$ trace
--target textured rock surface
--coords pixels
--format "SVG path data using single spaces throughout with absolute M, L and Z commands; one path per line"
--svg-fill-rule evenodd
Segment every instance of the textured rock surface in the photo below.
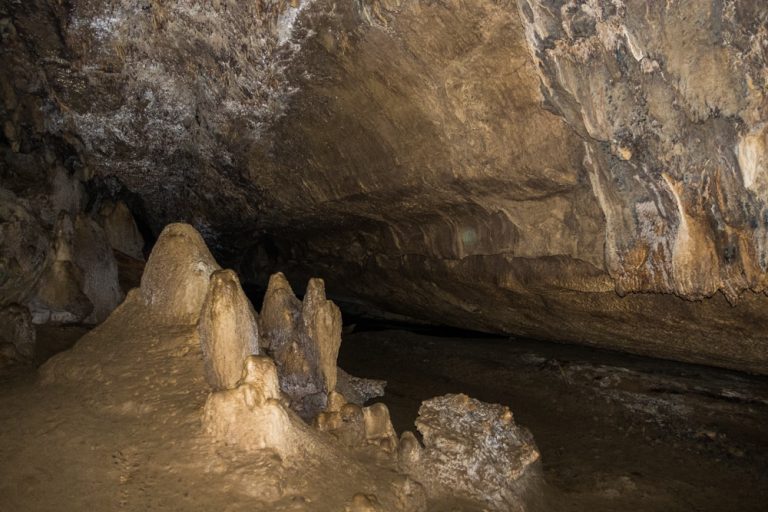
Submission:
M 501 405 L 484 403 L 464 395 L 446 395 L 425 401 L 421 405 L 416 425 L 424 440 L 424 449 L 420 448 L 412 435 L 404 437 L 401 459 L 402 465 L 434 495 L 444 494 L 469 497 L 485 503 L 491 510 L 520 511 L 526 509 L 524 497 L 529 487 L 537 485 L 537 471 L 534 464 L 540 457 L 530 432 L 515 424 L 510 409 Z
M 183 219 L 196 225 L 225 257 L 243 256 L 242 270 L 263 283 L 274 270 L 285 269 L 292 280 L 304 281 L 314 272 L 326 276 L 329 289 L 371 311 L 379 310 L 457 326 L 596 345 L 763 372 L 768 362 L 766 275 L 766 85 L 766 8 L 753 0 L 648 2 L 518 0 L 225 2 L 96 0 L 2 2 L 4 62 L 13 72 L 3 77 L 4 151 L 16 181 L 28 180 L 46 153 L 86 181 L 137 194 L 152 227 Z M 19 281 L 38 271 L 32 267 L 13 271 Z M 21 250 L 39 254 L 34 244 Z
M 127 205 L 122 201 L 105 201 L 99 210 L 98 217 L 100 222 L 103 227 L 110 244 L 113 249 L 133 258 L 139 260 L 144 260 L 143 252 L 144 242 L 143 238 Z
M 281 387 L 291 400 L 291 407 L 305 419 L 310 420 L 326 407 L 327 395 L 336 389 L 337 371 L 336 362 L 341 341 L 341 315 L 338 307 L 326 298 L 322 279 L 313 278 L 309 280 L 303 301 L 297 300 L 284 276 L 280 273 L 271 276 L 266 294 L 260 321 L 267 351 L 273 356 L 279 369 Z
M 0 344 L 10 344 L 21 357 L 30 359 L 34 356 L 35 350 L 36 331 L 32 323 L 32 318 L 30 313 L 25 307 L 15 304 L 0 309 Z
M 123 298 L 118 279 L 117 263 L 103 229 L 89 216 L 79 214 L 73 219 L 67 214 L 62 212 L 54 230 L 55 235 L 49 260 L 37 285 L 33 298 L 29 301 L 35 323 L 58 322 L 82 322 L 94 324 L 102 322 Z
M 198 321 L 202 307 L 208 292 L 211 274 L 220 269 L 201 236 L 191 225 L 177 223 L 168 225 L 161 234 L 148 260 L 141 281 L 140 291 L 145 302 L 162 314 L 161 318 L 169 323 L 184 323 L 193 324 Z
M 294 457 L 312 450 L 322 450 L 324 446 L 322 440 L 297 416 L 282 404 L 278 382 L 277 370 L 270 358 L 256 357 L 245 362 L 242 383 L 235 389 L 211 393 L 206 402 L 203 414 L 203 426 L 206 431 L 218 440 L 245 450 L 272 450 L 284 458 Z
M 362 406 L 370 399 L 380 397 L 385 394 L 386 381 L 382 380 L 361 378 L 349 374 L 341 368 L 337 368 L 337 380 L 335 389 L 345 397 L 349 402 Z
M 209 288 L 202 306 L 198 327 L 206 369 L 206 377 L 213 390 L 233 389 L 243 375 L 243 369 L 246 358 L 259 353 L 259 336 L 256 314 L 251 304 L 243 292 L 236 274 L 230 270 L 220 270 L 211 274 Z

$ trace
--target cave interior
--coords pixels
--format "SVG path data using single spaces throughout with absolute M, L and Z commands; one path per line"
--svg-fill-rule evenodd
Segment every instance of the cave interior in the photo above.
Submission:
M 516 511 L 761 511 L 768 499 L 768 5 L 753 0 L 0 0 L 0 511 L 179 510 L 366 512 Z

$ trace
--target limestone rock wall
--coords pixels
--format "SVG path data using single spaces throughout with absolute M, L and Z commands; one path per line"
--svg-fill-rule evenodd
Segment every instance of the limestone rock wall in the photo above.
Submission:
M 768 9 L 752 1 L 650 3 L 642 1 L 614 2 L 565 2 L 556 7 L 549 2 L 519 1 L 528 42 L 542 83 L 544 97 L 584 140 L 586 169 L 607 223 L 605 265 L 620 292 L 659 291 L 696 299 L 722 292 L 733 303 L 746 290 L 765 291 L 768 264 L 765 150 L 768 114 L 768 71 L 766 58 Z
M 445 0 L 281 1 L 35 0 L 1 3 L 3 55 L 15 78 L 3 77 L 5 162 L 12 162 L 14 183 L 28 183 L 48 153 L 29 141 L 46 139 L 62 169 L 82 174 L 78 182 L 131 192 L 142 201 L 148 223 L 157 234 L 166 223 L 183 220 L 194 225 L 228 266 L 238 265 L 244 278 L 264 284 L 270 274 L 281 269 L 296 283 L 318 273 L 325 276 L 330 297 L 351 301 L 364 311 L 395 314 L 440 324 L 581 343 L 763 372 L 768 361 L 766 277 L 766 10 L 760 3 L 747 0 L 654 2 L 601 0 Z M 43 251 L 35 226 L 23 230 L 26 241 L 13 280 L 36 282 Z M 78 189 L 51 170 L 55 201 L 66 204 Z M 14 211 L 43 211 L 15 191 Z

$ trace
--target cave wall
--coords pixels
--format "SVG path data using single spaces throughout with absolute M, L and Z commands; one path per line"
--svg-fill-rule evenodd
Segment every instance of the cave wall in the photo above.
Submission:
M 244 278 L 261 283 L 276 269 L 297 280 L 322 274 L 332 296 L 355 303 L 365 311 L 495 332 L 588 344 L 765 373 L 768 360 L 766 277 L 766 68 L 768 9 L 750 1 L 611 1 L 501 0 L 227 1 L 36 0 L 22 4 L 3 1 L 4 56 L 39 81 L 35 111 L 14 116 L 38 120 L 37 132 L 65 142 L 83 170 L 79 182 L 129 192 L 140 199 L 142 217 L 156 231 L 169 222 L 181 220 L 194 224 L 227 264 L 238 264 Z

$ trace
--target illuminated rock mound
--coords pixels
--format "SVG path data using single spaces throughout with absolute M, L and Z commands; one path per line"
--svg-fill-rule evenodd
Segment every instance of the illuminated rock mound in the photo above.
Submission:
M 364 406 L 357 402 L 383 389 L 383 381 L 369 381 L 342 373 L 335 364 L 341 340 L 341 316 L 337 307 L 326 298 L 322 279 L 311 279 L 302 302 L 294 296 L 284 276 L 273 275 L 261 316 L 251 306 L 234 271 L 220 269 L 194 227 L 174 223 L 163 231 L 150 257 L 141 283 L 104 323 L 87 334 L 72 350 L 57 355 L 41 368 L 41 384 L 51 392 L 74 393 L 87 409 L 97 431 L 105 428 L 98 417 L 111 426 L 117 417 L 133 434 L 157 441 L 156 453 L 187 453 L 189 479 L 213 472 L 222 487 L 208 487 L 206 493 L 234 491 L 272 505 L 309 493 L 315 501 L 298 510 L 325 510 L 426 511 L 433 504 L 459 499 L 493 510 L 525 510 L 527 486 L 539 478 L 532 466 L 539 456 L 529 432 L 515 426 L 508 408 L 483 403 L 458 394 L 424 401 L 417 425 L 424 438 L 424 447 L 408 432 L 399 440 L 386 405 L 379 403 Z M 357 396 L 349 400 L 338 388 L 338 383 Z

